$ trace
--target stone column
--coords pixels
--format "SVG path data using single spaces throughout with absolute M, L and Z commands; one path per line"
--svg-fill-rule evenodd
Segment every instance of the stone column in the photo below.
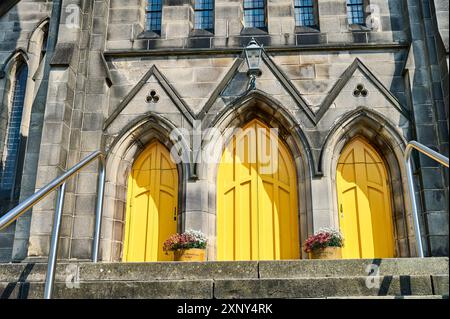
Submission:
M 62 0 L 62 7 L 56 47 L 54 55 L 50 63 L 51 67 L 48 80 L 47 102 L 44 114 L 44 118 L 36 181 L 36 189 L 40 189 L 52 180 L 62 174 L 68 168 L 67 161 L 73 104 L 78 64 L 80 34 L 81 26 L 77 23 L 83 21 L 83 8 L 84 1 Z M 28 253 L 29 258 L 43 257 L 48 255 L 49 245 L 55 207 L 55 192 L 35 206 L 32 213 Z M 72 219 L 71 212 L 73 203 L 70 194 L 73 187 L 70 181 L 67 188 L 68 192 L 62 222 L 59 252 L 59 258 L 67 258 L 69 254 L 69 238 L 72 226 Z
M 52 3 L 44 3 L 33 1 L 15 1 L 0 15 L 0 109 L 7 112 L 1 114 L 3 134 L 5 133 L 8 109 L 7 105 L 1 105 L 10 98 L 3 94 L 10 94 L 12 87 L 8 86 L 7 78 L 14 75 L 8 71 L 9 66 L 15 67 L 15 59 L 7 61 L 15 52 L 14 51 L 20 49 L 28 58 L 28 78 L 26 92 L 26 99 L 24 104 L 22 124 L 22 141 L 26 142 L 26 145 L 21 145 L 25 153 L 25 160 L 17 166 L 24 169 L 19 173 L 22 177 L 19 201 L 28 196 L 34 192 L 34 178 L 36 171 L 37 154 L 39 147 L 39 142 L 35 144 L 36 138 L 40 138 L 39 126 L 42 124 L 43 110 L 45 103 L 41 98 L 46 95 L 45 83 L 41 82 L 39 78 L 34 78 L 40 57 L 40 43 L 35 43 L 36 35 L 42 30 L 38 27 L 44 23 L 44 18 L 50 15 L 52 8 Z M 26 255 L 28 239 L 28 231 L 30 220 L 30 214 L 26 213 L 17 222 L 12 224 L 6 229 L 0 231 L 0 262 L 7 262 L 11 260 L 23 259 Z M 9 207 L 5 207 L 5 212 L 18 202 L 16 197 L 13 202 L 9 202 Z M 59 2 L 55 0 L 53 7 Z
M 105 47 L 108 17 L 109 0 L 97 0 L 92 2 L 90 7 L 86 9 L 86 23 L 82 31 L 83 41 L 80 42 L 80 69 L 77 77 L 76 96 L 70 138 L 69 160 L 71 167 L 93 152 L 102 149 L 103 124 L 107 113 L 107 107 L 108 88 L 106 66 L 103 56 L 103 51 Z M 94 229 L 95 215 L 95 206 L 97 195 L 98 161 L 82 170 L 74 179 L 74 186 L 73 190 L 74 204 L 72 213 L 73 217 L 73 223 L 70 236 L 70 259 L 90 259 Z M 104 218 L 113 218 L 115 212 L 104 210 Z M 103 256 L 109 248 L 103 245 L 99 256 Z M 105 232 L 101 237 L 105 240 Z
M 32 195 L 35 191 L 37 169 L 40 149 L 45 107 L 46 106 L 50 71 L 50 62 L 52 58 L 56 44 L 60 17 L 61 1 L 54 1 L 51 8 L 52 11 L 48 27 L 48 34 L 46 51 L 44 59 L 44 69 L 41 74 L 41 78 L 36 78 L 34 101 L 32 105 L 27 144 L 24 160 L 24 165 L 19 202 Z M 12 259 L 17 261 L 25 259 L 27 255 L 31 218 L 31 210 L 21 217 L 17 222 L 13 248 Z
M 166 1 L 163 2 L 162 23 L 161 38 L 166 39 L 179 39 L 181 40 L 187 38 L 192 27 L 192 23 L 190 22 L 190 18 L 192 14 L 191 4 L 191 0 L 185 0 L 176 2 Z
M 231 37 L 235 37 L 239 35 L 243 27 L 243 13 L 241 1 L 215 0 L 215 30 L 214 47 L 223 47 L 235 45 L 233 42 L 229 42 Z
M 415 121 L 416 140 L 448 156 L 448 136 L 444 136 L 440 122 L 444 113 L 441 93 L 435 81 L 433 61 L 434 57 L 433 49 L 430 45 L 430 30 L 425 26 L 430 19 L 430 1 L 407 0 L 411 35 L 411 48 L 409 60 L 409 66 L 412 95 L 413 112 Z M 448 256 L 448 193 L 445 186 L 444 175 L 442 169 L 439 164 L 424 155 L 420 155 L 416 172 L 418 191 L 418 199 L 422 204 L 422 225 L 425 254 L 433 256 Z

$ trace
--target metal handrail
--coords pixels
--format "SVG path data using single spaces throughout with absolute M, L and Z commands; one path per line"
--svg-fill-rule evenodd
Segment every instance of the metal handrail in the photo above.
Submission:
M 421 144 L 416 141 L 410 141 L 406 147 L 404 157 L 407 170 L 408 185 L 412 211 L 414 221 L 416 240 L 419 257 L 424 258 L 422 239 L 421 234 L 416 200 L 415 195 L 413 177 L 413 170 L 411 158 L 411 154 L 414 149 L 424 154 L 448 168 L 449 166 L 449 159 L 441 154 Z
M 92 258 L 93 262 L 98 262 L 98 257 L 102 215 L 105 179 L 105 157 L 104 153 L 100 151 L 96 151 L 85 158 L 62 175 L 55 179 L 0 218 L 0 230 L 5 228 L 19 218 L 23 214 L 34 206 L 47 196 L 53 191 L 58 188 L 58 193 L 49 252 L 44 294 L 44 299 L 50 299 L 53 291 L 59 236 L 61 224 L 65 193 L 66 181 L 95 160 L 100 160 L 99 172 L 97 190 L 96 214 L 92 252 Z

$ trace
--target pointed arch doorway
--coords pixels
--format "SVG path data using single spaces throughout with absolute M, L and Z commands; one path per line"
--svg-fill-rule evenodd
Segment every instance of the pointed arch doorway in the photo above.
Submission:
M 270 131 L 269 127 L 258 120 L 253 120 L 234 136 L 224 151 L 219 166 L 217 178 L 217 260 L 264 260 L 295 259 L 299 258 L 300 252 L 298 225 L 297 176 L 294 161 L 289 151 L 282 141 Z
M 394 258 L 394 236 L 392 216 L 390 183 L 385 162 L 376 150 L 363 138 L 357 137 L 350 141 L 343 150 L 338 162 L 336 182 L 337 186 L 339 224 L 345 239 L 342 255 L 343 258 Z
M 174 256 L 165 254 L 163 250 L 163 242 L 171 235 L 177 232 L 178 181 L 178 171 L 170 156 L 169 152 L 165 146 L 156 141 L 150 144 L 139 156 L 134 163 L 128 180 L 127 203 L 125 226 L 125 236 L 123 254 L 123 261 L 130 262 L 172 261 Z

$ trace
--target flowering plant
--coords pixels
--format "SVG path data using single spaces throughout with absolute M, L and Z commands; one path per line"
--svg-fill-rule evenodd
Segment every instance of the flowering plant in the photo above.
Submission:
M 328 247 L 343 247 L 344 238 L 340 232 L 334 229 L 328 228 L 321 228 L 320 230 L 306 240 L 304 247 L 304 251 L 307 253 L 317 249 L 322 249 Z
M 205 235 L 201 231 L 189 230 L 181 234 L 176 234 L 172 235 L 165 241 L 163 245 L 163 249 L 166 253 L 169 251 L 174 251 L 184 249 L 193 249 L 191 248 L 205 249 L 207 244 L 207 240 Z

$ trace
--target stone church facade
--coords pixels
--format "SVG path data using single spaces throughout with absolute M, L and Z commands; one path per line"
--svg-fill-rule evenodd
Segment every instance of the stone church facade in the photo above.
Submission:
M 307 237 L 322 227 L 339 228 L 339 210 L 336 180 L 340 154 L 355 137 L 365 139 L 384 161 L 388 177 L 395 257 L 409 257 L 417 255 L 403 156 L 408 141 L 416 140 L 448 156 L 448 0 L 329 0 L 307 1 L 279 0 L 255 1 L 225 0 L 206 1 L 180 0 L 90 0 L 18 1 L 6 0 L 0 6 L 0 151 L 2 156 L 1 195 L 2 214 L 96 150 L 106 153 L 106 179 L 100 257 L 105 261 L 123 260 L 127 209 L 129 176 L 136 159 L 154 141 L 178 152 L 185 160 L 178 164 L 177 230 L 197 229 L 208 236 L 208 261 L 217 259 L 218 161 L 212 163 L 198 160 L 203 146 L 217 142 L 214 134 L 201 133 L 213 128 L 228 138 L 229 128 L 240 128 L 255 119 L 269 127 L 278 129 L 280 138 L 289 150 L 296 172 L 298 237 L 300 258 L 308 258 L 301 248 Z M 59 258 L 69 260 L 90 259 L 95 216 L 97 164 L 88 167 L 68 182 L 61 231 Z M 429 256 L 448 256 L 448 172 L 430 159 L 416 155 L 415 162 L 416 193 L 420 206 L 425 253 Z M 54 193 L 0 233 L 0 262 L 40 259 L 48 255 L 55 199 Z M 244 49 L 253 38 L 264 47 L 255 88 L 248 89 L 249 79 Z

